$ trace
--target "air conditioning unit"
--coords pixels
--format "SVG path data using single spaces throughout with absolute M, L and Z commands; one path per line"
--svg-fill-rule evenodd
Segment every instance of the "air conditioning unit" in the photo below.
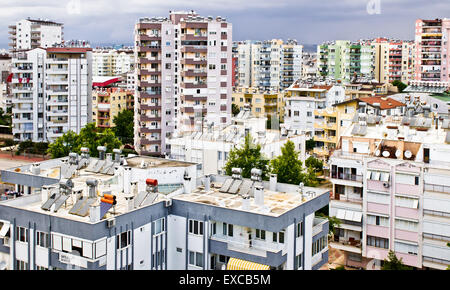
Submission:
M 165 207 L 170 207 L 172 204 L 172 200 L 170 199 L 168 200 L 166 200 L 165 203 Z
M 389 188 L 390 186 L 388 182 L 384 182 L 383 185 L 385 188 Z
M 114 227 L 116 224 L 116 220 L 114 219 L 108 219 L 106 222 L 107 227 L 110 228 Z

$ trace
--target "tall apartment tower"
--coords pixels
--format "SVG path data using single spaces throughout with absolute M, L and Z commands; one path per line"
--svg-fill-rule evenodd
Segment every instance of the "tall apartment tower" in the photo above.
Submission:
M 336 40 L 338 41 L 324 43 L 317 46 L 318 68 L 318 76 L 329 77 L 337 80 L 341 80 L 345 82 L 349 82 L 356 77 L 368 80 L 372 80 L 374 76 L 374 50 L 368 42 L 361 40 L 362 41 L 353 42 L 342 40 Z
M 430 81 L 437 81 L 446 82 L 450 80 L 450 63 L 450 44 L 449 40 L 450 36 L 450 19 L 444 19 L 426 20 L 420 19 L 416 20 L 415 27 L 415 39 L 416 47 L 414 59 L 415 59 L 414 80 Z
M 71 42 L 70 46 L 46 48 L 37 48 L 22 52 L 16 52 L 12 60 L 12 98 L 13 130 L 14 139 L 20 141 L 31 140 L 35 142 L 51 142 L 64 133 L 71 130 L 77 133 L 88 123 L 92 121 L 92 63 L 91 49 L 80 43 Z
M 414 42 L 398 40 L 392 40 L 384 38 L 377 38 L 372 41 L 372 46 L 374 49 L 374 78 L 379 82 L 383 83 L 392 82 L 396 80 L 406 83 L 412 79 L 413 73 Z
M 135 34 L 136 80 L 137 90 L 135 96 L 135 149 L 141 154 L 159 156 L 167 153 L 171 150 L 166 144 L 166 137 L 177 136 L 184 132 L 199 131 L 205 123 L 227 124 L 231 121 L 232 45 L 232 25 L 219 16 L 215 18 L 198 16 L 194 11 L 186 12 L 171 12 L 168 18 L 141 18 L 135 26 Z
M 9 25 L 9 32 L 11 41 L 9 44 L 11 53 L 12 51 L 28 50 L 40 47 L 44 48 L 51 47 L 55 44 L 61 44 L 64 38 L 63 31 L 63 24 L 48 20 L 27 18 L 19 21 L 14 25 Z
M 134 50 L 131 48 L 116 49 L 102 48 L 97 48 L 99 49 L 94 49 L 92 53 L 93 57 L 93 76 L 117 76 L 134 70 Z

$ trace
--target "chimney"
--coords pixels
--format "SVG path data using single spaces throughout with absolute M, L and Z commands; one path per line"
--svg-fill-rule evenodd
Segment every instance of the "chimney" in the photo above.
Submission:
M 88 186 L 89 191 L 88 196 L 90 198 L 96 198 L 96 188 L 98 184 L 98 180 L 94 179 L 88 179 L 87 178 L 86 183 Z
M 110 153 L 106 153 L 106 158 L 107 162 L 112 162 L 112 154 Z
M 258 185 L 254 187 L 254 192 L 255 204 L 258 206 L 264 206 L 264 188 L 265 187 Z
M 124 167 L 123 178 L 123 190 L 125 194 L 129 194 L 130 192 L 131 173 L 131 167 Z
M 97 149 L 99 152 L 99 159 L 101 160 L 105 160 L 105 156 L 106 148 L 105 146 L 98 146 Z
M 90 217 L 90 221 L 91 223 L 95 223 L 99 221 L 100 221 L 100 204 L 99 206 L 98 202 L 96 202 L 90 206 L 89 217 Z
M 188 174 L 186 170 L 184 174 L 183 181 L 184 193 L 187 194 L 191 193 L 191 176 L 190 178 Z
M 39 175 L 40 173 L 40 164 L 38 163 L 34 163 L 33 165 L 32 163 L 32 167 L 31 170 L 33 175 Z
M 210 175 L 205 175 L 204 185 L 204 189 L 207 193 L 208 192 L 210 191 L 210 187 L 211 177 Z
M 70 152 L 72 153 L 69 153 L 69 164 L 76 165 L 78 164 L 78 154 L 74 152 Z
M 245 210 L 249 210 L 250 208 L 250 197 L 247 195 L 243 196 L 242 197 L 242 209 Z
M 277 175 L 275 174 L 270 174 L 270 178 L 269 189 L 272 191 L 276 191 L 277 179 Z
M 121 157 L 120 155 L 122 151 L 121 149 L 114 149 L 113 152 L 115 157 L 114 158 L 114 162 L 116 162 L 120 163 L 120 157 Z
M 41 195 L 41 199 L 42 203 L 45 203 L 48 199 L 50 195 L 50 191 L 51 187 L 46 185 L 44 185 L 42 186 Z
M 90 157 L 89 152 L 89 148 L 85 147 L 83 147 L 80 149 L 81 153 L 81 157 L 87 159 L 91 158 Z

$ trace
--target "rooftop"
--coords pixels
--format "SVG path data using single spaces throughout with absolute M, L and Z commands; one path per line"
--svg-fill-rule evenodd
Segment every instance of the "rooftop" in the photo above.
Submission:
M 218 180 L 211 182 L 210 189 L 206 191 L 204 186 L 200 186 L 194 191 L 188 194 L 177 195 L 172 199 L 210 205 L 222 208 L 237 210 L 271 216 L 277 217 L 323 194 L 329 194 L 329 188 L 323 188 L 303 187 L 302 194 L 300 192 L 300 187 L 296 185 L 282 184 L 278 183 L 276 191 L 268 189 L 268 183 L 264 183 L 247 179 L 234 179 L 231 177 L 217 176 Z M 259 203 L 257 195 L 254 191 L 254 187 L 259 185 L 264 186 L 263 193 L 263 204 Z M 245 202 L 243 197 L 247 193 L 251 196 Z M 245 191 L 244 195 L 241 191 Z

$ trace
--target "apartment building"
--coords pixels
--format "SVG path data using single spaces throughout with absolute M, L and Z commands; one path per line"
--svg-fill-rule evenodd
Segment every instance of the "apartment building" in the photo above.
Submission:
M 64 42 L 63 28 L 63 24 L 48 20 L 27 18 L 19 21 L 14 24 L 9 26 L 9 38 L 11 41 L 9 44 L 11 52 L 23 50 L 29 50 L 40 47 L 43 48 L 49 48 L 56 44 L 60 44 Z
M 334 86 L 333 84 L 319 83 L 310 83 L 299 80 L 285 90 L 285 96 L 284 100 L 285 104 L 284 110 L 285 114 L 283 127 L 298 132 L 304 132 L 308 138 L 313 138 L 315 134 L 315 125 L 316 119 L 314 115 L 314 111 L 330 107 L 334 102 L 334 100 L 340 100 L 345 98 L 345 89 L 341 86 Z
M 11 60 L 11 56 L 4 50 L 0 52 L 0 109 L 1 107 L 5 113 L 7 109 L 7 108 L 12 106 L 11 105 L 10 85 Z
M 315 212 L 329 203 L 329 190 L 278 183 L 275 175 L 268 181 L 261 181 L 261 171 L 252 170 L 252 179 L 241 178 L 239 167 L 235 169 L 232 177 L 215 175 L 197 179 L 195 174 L 196 164 L 144 156 L 124 157 L 116 149 L 113 156 L 100 147 L 100 158 L 89 157 L 89 153 L 84 147 L 81 156 L 71 152 L 70 157 L 55 159 L 2 171 L 2 180 L 15 184 L 17 188 L 26 190 L 23 197 L 0 201 L 0 259 L 2 268 L 18 270 L 57 269 L 121 270 L 146 270 L 275 269 L 318 269 L 328 261 L 328 220 L 315 218 Z
M 263 90 L 260 88 L 250 88 L 236 87 L 233 89 L 232 100 L 233 104 L 237 105 L 241 111 L 248 106 L 251 110 L 251 114 L 257 117 L 263 117 L 270 118 L 273 116 L 278 118 L 278 120 L 282 121 L 284 117 L 284 102 L 283 98 L 284 94 L 280 92 L 268 91 Z
M 289 39 L 285 41 L 278 39 L 262 41 L 243 41 L 234 43 L 235 47 L 236 55 L 238 57 L 236 86 L 243 87 L 260 87 L 265 90 L 281 91 L 287 88 L 296 80 L 301 77 L 302 69 L 302 60 L 303 46 L 298 44 L 296 40 Z
M 450 238 L 449 200 L 448 196 L 449 172 L 448 161 L 449 153 L 448 120 L 442 121 L 433 117 L 429 109 L 417 114 L 414 107 L 409 107 L 404 115 L 387 117 L 361 110 L 355 123 L 342 133 L 339 150 L 335 150 L 330 158 L 331 170 L 330 175 L 333 186 L 333 194 L 330 203 L 330 215 L 335 216 L 341 220 L 330 246 L 345 252 L 346 265 L 371 269 L 376 269 L 387 256 L 389 250 L 393 250 L 398 258 L 402 258 L 404 264 L 417 268 L 445 269 L 450 261 L 450 250 L 446 245 Z
M 333 78 L 335 81 L 340 80 L 344 82 L 349 82 L 357 78 L 364 79 L 369 81 L 374 78 L 374 50 L 369 41 L 362 41 L 354 42 L 343 40 L 339 40 L 332 42 L 327 42 L 317 46 L 317 59 L 318 76 Z
M 124 110 L 130 110 L 134 112 L 134 90 L 130 90 L 126 88 L 121 87 L 121 83 L 119 78 L 106 77 L 107 79 L 100 83 L 98 77 L 93 77 L 92 105 L 93 113 L 92 111 L 93 120 L 96 124 L 97 127 L 104 128 L 109 128 L 116 125 L 113 123 L 114 117 Z
M 78 133 L 88 123 L 92 121 L 92 95 L 91 62 L 91 49 L 76 42 L 70 42 L 66 46 L 46 48 L 48 49 L 38 48 L 14 54 L 12 61 L 12 96 L 13 132 L 15 140 L 21 141 L 30 140 L 34 142 L 51 142 L 70 130 Z
M 301 77 L 302 79 L 306 79 L 310 78 L 312 79 L 316 78 L 317 74 L 317 53 L 303 52 L 302 57 L 302 70 Z
M 375 56 L 374 57 L 374 66 L 375 64 L 374 76 L 377 81 L 381 83 L 392 82 L 397 80 L 406 83 L 413 78 L 413 74 L 414 66 L 413 62 L 414 58 L 414 42 L 382 38 L 378 38 L 373 40 L 371 44 L 374 49 Z
M 215 174 L 225 174 L 223 169 L 227 162 L 230 151 L 244 144 L 245 136 L 250 133 L 252 144 L 259 144 L 261 147 L 261 152 L 267 159 L 273 159 L 282 154 L 281 149 L 288 140 L 293 141 L 296 151 L 300 152 L 299 157 L 303 163 L 305 160 L 305 135 L 283 130 L 266 130 L 266 118 L 262 117 L 255 117 L 247 106 L 237 116 L 232 118 L 233 122 L 230 126 L 222 127 L 212 126 L 212 124 L 205 124 L 205 128 L 201 131 L 186 135 L 181 137 L 167 139 L 171 147 L 171 151 L 169 158 L 182 161 L 194 162 L 199 163 L 198 175 Z
M 99 48 L 93 49 L 92 54 L 93 63 L 92 66 L 93 76 L 115 76 L 129 72 L 134 71 L 134 52 L 133 48 L 125 48 L 118 49 L 106 48 Z
M 232 40 L 232 25 L 219 16 L 215 18 L 198 16 L 193 10 L 189 12 L 171 12 L 169 18 L 141 18 L 135 26 L 136 58 L 136 83 L 137 87 L 135 113 L 135 148 L 140 154 L 162 155 L 170 152 L 170 148 L 166 145 L 166 137 L 188 131 L 197 131 L 204 117 L 216 124 L 229 124 L 231 116 Z
M 416 47 L 414 59 L 415 66 L 414 71 L 414 80 L 448 82 L 450 79 L 450 73 L 449 69 L 450 57 L 448 53 L 450 50 L 450 44 L 448 40 L 450 36 L 450 19 L 445 18 L 431 20 L 417 19 L 415 25 L 415 43 Z

